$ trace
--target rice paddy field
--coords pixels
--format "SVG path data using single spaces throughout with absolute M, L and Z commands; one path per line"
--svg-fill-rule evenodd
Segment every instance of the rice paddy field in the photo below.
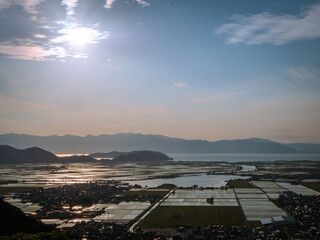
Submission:
M 304 186 L 300 185 L 294 185 L 289 183 L 281 182 L 277 182 L 277 184 L 297 194 L 300 194 L 310 196 L 316 195 L 320 194 L 318 192 Z
M 190 227 L 194 226 L 203 227 L 210 225 L 220 225 L 231 226 L 236 225 L 241 226 L 245 225 L 245 220 L 242 214 L 240 207 L 232 206 L 194 206 L 190 207 L 186 206 L 158 206 L 145 218 L 136 226 L 143 228 L 173 228 L 177 226 L 188 226 Z
M 226 190 L 215 189 L 211 190 L 183 190 L 177 189 L 171 194 L 169 196 L 160 206 L 238 206 L 237 200 L 235 195 L 232 189 Z M 208 203 L 206 199 L 211 198 L 215 199 L 213 203 Z
M 223 225 L 227 226 L 238 225 L 240 226 L 245 225 L 245 220 L 237 201 L 235 193 L 232 189 L 224 190 L 226 189 L 203 189 L 205 190 L 195 189 L 190 190 L 182 189 L 177 189 L 170 194 L 163 202 L 149 213 L 137 226 L 144 228 L 173 228 L 177 226 L 189 226 L 187 227 L 195 226 L 202 227 L 210 225 Z M 211 198 L 215 199 L 212 204 L 206 200 Z
M 104 213 L 92 219 L 95 220 L 93 221 L 99 222 L 101 221 L 106 222 L 110 222 L 121 223 L 125 224 L 131 221 L 136 218 L 141 214 L 149 207 L 150 207 L 150 203 L 146 202 L 122 202 L 118 204 L 111 204 L 108 206 L 104 208 Z
M 24 213 L 28 214 L 32 214 L 32 212 L 34 212 L 42 208 L 40 205 L 31 203 L 32 202 L 22 203 L 20 199 L 6 198 L 4 200 L 14 206 L 21 209 Z
M 142 228 L 173 228 L 177 226 L 191 226 L 224 225 L 228 226 L 233 225 L 246 225 L 253 227 L 259 226 L 263 223 L 271 223 L 273 218 L 288 215 L 284 211 L 275 205 L 270 199 L 277 198 L 281 192 L 286 191 L 300 192 L 305 195 L 314 194 L 319 194 L 319 193 L 300 185 L 293 185 L 289 183 L 265 181 L 253 181 L 245 183 L 243 179 L 239 182 L 233 182 L 236 184 L 241 184 L 241 188 L 225 189 L 176 189 L 166 198 L 137 225 Z M 213 202 L 207 201 L 213 197 Z M 247 188 L 244 186 L 250 186 Z

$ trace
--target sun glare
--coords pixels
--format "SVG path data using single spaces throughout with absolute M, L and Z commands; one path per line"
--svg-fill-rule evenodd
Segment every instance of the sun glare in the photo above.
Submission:
M 52 42 L 59 43 L 63 43 L 65 42 L 75 46 L 83 46 L 87 44 L 94 44 L 98 42 L 100 40 L 105 39 L 109 37 L 109 32 L 99 32 L 97 29 L 88 27 L 79 26 L 75 24 L 68 24 L 68 25 L 58 31 L 58 33 L 62 35 L 52 40 Z
M 65 36 L 66 37 L 66 41 L 72 44 L 73 45 L 80 46 L 85 45 L 91 42 L 92 42 L 92 30 L 88 28 L 76 28 L 74 29 L 68 29 Z

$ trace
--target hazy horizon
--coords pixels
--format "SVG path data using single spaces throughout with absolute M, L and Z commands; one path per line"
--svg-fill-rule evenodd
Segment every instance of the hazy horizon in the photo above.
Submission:
M 21 135 L 37 136 L 42 137 L 56 136 L 60 137 L 67 136 L 72 136 L 81 137 L 94 136 L 109 135 L 111 136 L 121 134 L 128 134 L 143 135 L 162 136 L 170 138 L 174 138 L 186 140 L 197 140 L 213 142 L 218 141 L 240 140 L 251 139 L 255 139 L 255 138 L 268 140 L 284 144 L 300 143 L 315 144 L 320 144 L 320 142 L 282 142 L 271 139 L 260 137 L 253 136 L 245 138 L 240 138 L 220 139 L 212 140 L 200 138 L 186 138 L 174 136 L 170 136 L 158 133 L 153 134 L 147 133 L 126 132 L 109 133 L 91 134 L 87 134 L 81 135 L 65 133 L 67 134 L 57 134 L 39 135 L 35 134 L 21 133 L 8 132 L 6 133 L 0 133 L 0 135 L 14 134 Z
M 99 135 L 104 133 L 133 132 L 145 134 L 156 134 L 187 139 L 201 139 L 211 141 L 226 139 L 264 138 L 283 143 L 304 142 L 320 143 L 320 0 L 310 0 L 303 1 L 293 0 L 274 1 L 236 0 L 227 1 L 205 0 L 201 1 L 169 0 L 164 1 L 150 0 L 57 0 L 53 1 L 45 0 L 2 0 L 0 7 L 0 133 L 14 132 L 45 136 L 70 134 L 83 136 L 89 134 Z

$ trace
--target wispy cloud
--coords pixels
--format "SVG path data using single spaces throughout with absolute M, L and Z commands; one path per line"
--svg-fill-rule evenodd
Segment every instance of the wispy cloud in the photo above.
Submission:
M 106 0 L 106 5 L 105 3 L 104 7 L 109 9 L 112 8 L 113 3 L 117 0 Z
M 42 38 L 43 39 L 48 37 L 42 34 L 34 34 L 33 37 L 38 38 Z
M 136 0 L 137 3 L 142 7 L 146 7 L 150 5 L 149 3 L 143 0 Z
M 135 0 L 137 4 L 138 3 L 142 8 L 143 6 L 143 8 L 148 6 L 151 4 L 143 0 Z M 106 2 L 104 6 L 106 8 L 111 9 L 113 4 L 116 0 L 107 0 L 104 2 Z
M 316 68 L 297 67 L 291 67 L 286 69 L 286 73 L 289 75 L 290 79 L 298 83 L 315 82 L 313 83 L 319 82 L 320 84 L 320 70 Z
M 38 4 L 39 4 L 44 0 L 0 0 L 0 9 L 9 8 L 9 7 L 19 5 L 23 7 L 25 11 L 26 11 L 33 14 L 38 13 L 38 12 L 36 8 Z
M 78 54 L 74 55 L 73 54 L 73 58 L 83 59 L 87 59 L 88 57 L 88 55 L 83 53 Z
M 73 15 L 74 13 L 74 9 L 78 4 L 78 0 L 62 0 L 61 4 L 64 5 L 66 5 L 67 15 Z
M 3 54 L 10 58 L 14 59 L 29 60 L 41 61 L 54 60 L 61 58 L 63 58 L 67 56 L 66 50 L 63 48 L 58 46 L 46 48 L 44 47 L 35 45 L 31 43 L 17 44 L 10 42 L 1 42 L 0 45 L 0 54 Z
M 175 87 L 181 88 L 185 88 L 189 87 L 189 85 L 185 83 L 181 82 L 177 82 L 172 85 Z
M 112 66 L 108 65 L 107 67 L 110 69 L 117 71 L 121 70 L 120 69 L 120 67 L 118 66 Z
M 280 45 L 295 41 L 319 38 L 320 34 L 319 21 L 320 23 L 320 3 L 309 7 L 307 11 L 305 11 L 298 16 L 292 15 L 276 15 L 266 12 L 249 16 L 237 15 L 232 17 L 233 22 L 231 23 L 225 24 L 216 29 L 215 34 L 226 36 L 226 40 L 228 44 L 237 44 L 242 43 L 250 45 L 257 45 L 265 43 Z

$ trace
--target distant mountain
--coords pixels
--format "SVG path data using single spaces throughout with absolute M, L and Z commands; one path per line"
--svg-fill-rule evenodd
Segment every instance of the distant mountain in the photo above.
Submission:
M 295 149 L 300 152 L 307 153 L 320 153 L 320 144 L 306 143 L 291 143 L 286 145 L 288 146 Z
M 37 147 L 28 148 L 23 150 L 17 149 L 7 145 L 0 145 L 0 164 L 9 164 L 32 163 L 62 163 L 85 162 L 96 162 L 96 160 L 90 157 L 86 156 L 78 156 L 62 157 L 58 157 L 52 153 Z
M 68 135 L 60 136 L 37 136 L 21 134 L 8 134 L 0 135 L 0 144 L 10 145 L 19 148 L 25 148 L 33 146 L 37 146 L 46 149 L 55 153 L 83 153 L 119 151 L 126 152 L 133 151 L 137 149 L 145 149 L 154 151 L 158 151 L 166 153 L 278 153 L 298 153 L 299 151 L 287 145 L 264 139 L 254 138 L 247 139 L 227 140 L 213 142 L 201 140 L 188 140 L 177 138 L 172 138 L 160 135 L 146 135 L 130 133 L 121 133 L 112 135 L 105 134 L 96 136 L 88 135 L 84 137 Z
M 173 160 L 170 157 L 160 152 L 150 151 L 133 151 L 122 155 L 118 156 L 113 159 L 113 161 L 118 162 L 150 162 L 168 160 Z
M 111 151 L 113 152 L 101 153 L 93 153 L 88 155 L 89 157 L 96 158 L 113 158 L 123 155 L 127 154 L 129 152 L 125 152 Z

